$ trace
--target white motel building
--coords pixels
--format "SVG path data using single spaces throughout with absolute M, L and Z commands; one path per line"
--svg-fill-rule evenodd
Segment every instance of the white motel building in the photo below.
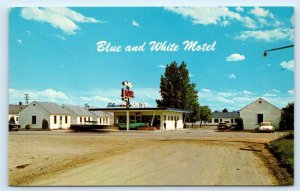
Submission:
M 90 108 L 89 111 L 103 111 L 113 113 L 115 125 L 119 126 L 120 129 L 124 129 L 128 130 L 133 129 L 139 129 L 139 127 L 149 126 L 153 127 L 157 130 L 168 130 L 183 129 L 185 121 L 187 117 L 187 114 L 191 113 L 191 111 L 179 109 L 169 108 L 163 107 L 159 108 L 135 108 L 118 107 L 114 108 Z

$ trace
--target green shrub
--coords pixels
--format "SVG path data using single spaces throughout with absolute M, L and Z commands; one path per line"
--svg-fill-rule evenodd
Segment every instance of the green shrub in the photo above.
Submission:
M 42 124 L 42 129 L 49 129 L 49 125 L 47 120 L 45 119 L 43 119 Z
M 294 137 L 293 133 L 291 133 L 279 139 L 271 142 L 269 146 L 269 148 L 271 151 L 280 162 L 285 166 L 286 166 L 290 173 L 293 174 L 294 172 Z
M 31 129 L 31 125 L 29 124 L 28 123 L 25 127 L 25 129 Z
M 235 130 L 243 130 L 244 128 L 243 119 L 241 118 L 237 118 L 236 121 L 236 125 Z

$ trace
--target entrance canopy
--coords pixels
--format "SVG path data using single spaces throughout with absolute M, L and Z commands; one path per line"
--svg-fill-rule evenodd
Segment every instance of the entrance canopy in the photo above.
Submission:
M 176 129 L 183 128 L 185 119 L 185 114 L 193 113 L 192 111 L 180 109 L 164 107 L 155 107 L 151 108 L 141 107 L 142 108 L 134 107 L 130 108 L 120 107 L 109 107 L 107 108 L 90 108 L 89 111 L 101 111 L 110 112 L 114 113 L 115 123 L 116 125 L 117 123 L 120 129 L 137 129 L 140 127 L 151 126 L 160 129 Z
M 89 108 L 90 111 L 105 111 L 109 112 L 128 111 L 133 111 L 137 112 L 140 111 L 171 111 L 185 113 L 192 113 L 192 111 L 180 109 L 164 107 L 160 107 L 146 108 L 133 108 L 117 107 L 113 107 L 111 108 Z

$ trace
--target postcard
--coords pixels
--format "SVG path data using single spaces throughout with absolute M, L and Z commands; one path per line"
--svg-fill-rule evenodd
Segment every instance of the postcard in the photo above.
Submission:
M 284 186 L 294 185 L 294 7 L 236 7 L 192 7 L 171 6 L 167 7 L 13 7 L 9 9 L 9 56 L 8 173 L 10 186 L 235 186 Z

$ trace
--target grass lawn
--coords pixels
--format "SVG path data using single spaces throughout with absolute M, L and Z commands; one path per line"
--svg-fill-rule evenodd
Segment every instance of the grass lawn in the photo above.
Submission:
M 280 160 L 281 164 L 283 164 L 293 176 L 294 174 L 294 135 L 293 133 L 289 133 L 289 134 L 283 137 L 271 142 L 269 146 L 270 151 L 274 154 L 277 159 Z

